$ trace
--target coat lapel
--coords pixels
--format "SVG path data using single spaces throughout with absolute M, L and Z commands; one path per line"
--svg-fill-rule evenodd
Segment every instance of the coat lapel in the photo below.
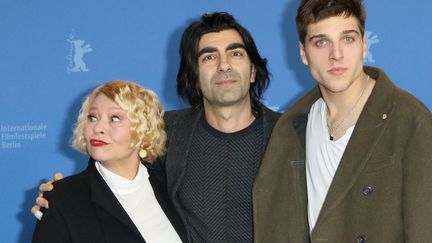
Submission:
M 92 202 L 101 208 L 113 217 L 115 218 L 130 229 L 136 234 L 142 238 L 141 234 L 132 221 L 129 217 L 127 213 L 123 208 L 120 203 L 112 192 L 99 173 L 95 167 L 94 160 L 90 159 L 88 168 L 89 172 L 89 177 L 91 198 Z
M 169 198 L 167 191 L 167 188 L 165 179 L 166 179 L 164 171 L 148 170 L 150 176 L 149 180 L 151 184 L 156 198 L 158 202 L 162 209 L 181 239 L 185 242 L 187 241 L 186 230 L 182 221 L 172 202 Z M 144 165 L 148 166 L 148 162 L 144 162 Z
M 294 183 L 296 187 L 296 191 L 301 195 L 297 195 L 297 206 L 298 212 L 296 216 L 298 220 L 298 223 L 302 224 L 305 230 L 303 236 L 304 242 L 309 242 L 309 227 L 307 213 L 307 207 L 308 203 L 307 192 L 306 173 L 305 162 L 306 154 L 305 156 L 306 138 L 306 130 L 310 108 L 317 100 L 321 97 L 320 92 L 318 87 L 313 88 L 303 99 L 299 101 L 300 104 L 297 109 L 292 111 L 296 115 L 293 117 L 292 124 L 297 136 L 298 146 L 301 146 L 301 149 L 294 149 L 297 151 L 302 151 L 300 158 L 303 158 L 303 160 L 294 161 L 290 161 L 290 163 L 295 179 Z
M 260 109 L 262 110 L 262 114 L 261 114 L 263 121 L 263 131 L 264 141 L 263 139 L 264 146 L 262 146 L 262 154 L 264 155 L 266 148 L 266 146 L 270 138 L 273 128 L 277 121 L 280 117 L 280 114 L 270 110 L 266 107 L 265 106 L 260 104 Z
M 292 108 L 284 114 L 282 116 L 275 125 L 255 181 L 253 189 L 254 225 L 254 233 L 255 241 L 260 242 L 288 242 L 286 237 L 290 238 L 289 242 L 306 242 L 308 238 L 307 221 L 307 196 L 306 192 L 304 138 L 308 112 L 308 107 L 302 108 L 298 106 Z M 314 89 L 300 101 L 303 104 L 313 103 L 319 97 L 319 93 L 318 89 Z
M 168 192 L 171 198 L 175 198 L 175 195 L 184 175 L 185 170 L 190 146 L 193 136 L 195 130 L 198 124 L 200 118 L 202 114 L 202 109 L 196 110 L 196 111 L 191 109 L 189 114 L 182 119 L 180 117 L 176 117 L 176 119 L 173 123 L 171 130 L 169 133 L 169 149 L 166 155 L 166 164 L 167 182 Z
M 376 82 L 374 89 L 369 98 L 357 122 L 354 130 L 348 144 L 342 157 L 338 168 L 332 182 L 323 205 L 317 222 L 315 228 L 319 227 L 319 225 L 342 201 L 351 189 L 365 166 L 371 155 L 376 144 L 386 128 L 386 119 L 391 115 L 392 107 L 390 100 L 394 88 L 390 85 L 386 77 L 379 78 L 377 73 L 372 72 L 370 75 L 379 81 Z M 378 95 L 377 90 L 380 90 Z

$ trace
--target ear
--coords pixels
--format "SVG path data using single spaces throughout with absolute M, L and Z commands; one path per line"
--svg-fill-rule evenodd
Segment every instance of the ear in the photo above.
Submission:
M 251 68 L 250 82 L 253 83 L 255 82 L 256 74 L 256 69 L 254 65 L 252 65 Z
M 299 43 L 300 56 L 302 61 L 305 65 L 308 65 L 308 61 L 307 59 L 304 45 L 300 42 Z
M 368 51 L 367 46 L 366 32 L 365 31 L 363 38 L 363 58 L 364 60 L 367 56 Z

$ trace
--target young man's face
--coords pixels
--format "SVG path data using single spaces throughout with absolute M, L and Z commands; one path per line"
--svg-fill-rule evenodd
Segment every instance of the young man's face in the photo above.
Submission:
M 215 106 L 228 106 L 242 102 L 250 102 L 249 93 L 250 84 L 255 81 L 255 70 L 245 49 L 243 41 L 241 37 L 237 31 L 232 29 L 228 29 L 218 32 L 213 32 L 205 34 L 200 38 L 198 49 L 199 54 L 198 58 L 199 72 L 199 86 L 202 92 L 204 99 L 204 104 Z
M 365 39 L 361 34 L 356 17 L 333 16 L 308 26 L 304 45 L 300 44 L 300 53 L 303 63 L 309 66 L 311 74 L 318 83 L 322 92 L 327 92 L 336 93 L 343 92 L 350 88 L 353 84 L 357 84 L 361 82 L 363 70 L 363 60 L 366 56 L 367 50 Z

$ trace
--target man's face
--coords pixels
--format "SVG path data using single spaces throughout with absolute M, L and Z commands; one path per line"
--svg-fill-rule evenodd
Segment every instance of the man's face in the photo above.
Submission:
M 218 32 L 213 32 L 205 34 L 201 37 L 198 47 L 199 83 L 199 88 L 201 89 L 204 99 L 204 104 L 208 106 L 229 106 L 244 102 L 250 102 L 249 93 L 250 84 L 255 81 L 255 69 L 252 64 L 245 49 L 243 41 L 241 37 L 237 31 L 232 29 L 229 29 Z
M 367 50 L 365 39 L 361 34 L 356 17 L 333 16 L 308 26 L 307 33 L 304 45 L 300 44 L 300 53 L 303 63 L 309 66 L 311 74 L 318 83 L 322 92 L 329 92 L 333 93 L 344 92 L 355 83 L 357 84 L 361 82 L 361 75 L 363 71 L 363 60 L 366 56 Z

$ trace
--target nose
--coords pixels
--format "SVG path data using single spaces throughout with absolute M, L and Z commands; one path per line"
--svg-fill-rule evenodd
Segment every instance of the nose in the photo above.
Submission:
M 100 120 L 96 121 L 93 127 L 93 132 L 96 134 L 104 134 L 106 130 L 106 125 L 104 121 L 103 120 Z
M 227 55 L 221 55 L 219 59 L 218 72 L 228 72 L 232 70 L 231 63 L 230 65 L 229 59 Z
M 343 52 L 341 46 L 338 44 L 333 44 L 330 50 L 329 57 L 330 60 L 335 61 L 339 61 L 343 59 Z

